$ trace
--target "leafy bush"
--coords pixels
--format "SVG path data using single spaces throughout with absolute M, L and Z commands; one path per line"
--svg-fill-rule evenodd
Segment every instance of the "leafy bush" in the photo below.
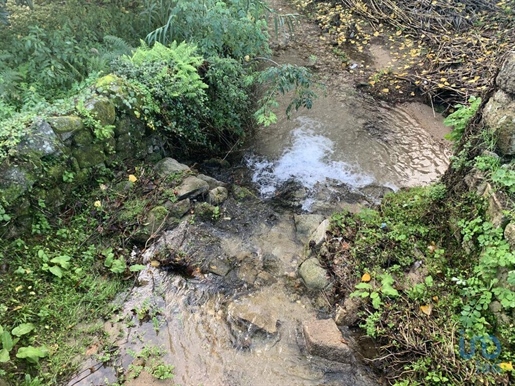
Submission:
M 261 54 L 269 54 L 267 24 L 264 17 L 267 7 L 264 2 L 257 0 L 234 0 L 222 2 L 215 0 L 177 0 L 170 2 L 159 0 L 147 0 L 142 14 L 146 17 L 149 28 L 153 30 L 145 37 L 149 43 L 159 42 L 166 45 L 174 41 L 185 41 L 197 44 L 200 52 L 207 57 L 212 56 L 231 57 L 237 59 L 241 59 L 248 55 L 252 57 Z
M 464 132 L 466 127 L 472 118 L 478 110 L 481 103 L 481 98 L 472 96 L 469 99 L 469 107 L 458 103 L 455 107 L 457 109 L 444 120 L 444 124 L 447 126 L 452 126 L 453 128 L 452 132 L 447 135 L 446 138 L 456 142 L 460 140 Z

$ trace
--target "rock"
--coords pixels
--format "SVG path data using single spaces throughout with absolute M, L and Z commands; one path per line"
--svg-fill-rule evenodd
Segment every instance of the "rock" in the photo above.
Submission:
M 337 325 L 344 326 L 353 326 L 359 320 L 358 312 L 360 304 L 360 300 L 356 298 L 347 297 L 344 302 L 343 306 L 338 306 L 336 311 L 334 320 Z
M 309 241 L 309 236 L 316 230 L 318 226 L 324 219 L 323 215 L 311 214 L 303 214 L 299 215 L 295 214 L 294 219 L 296 234 L 297 239 L 303 244 L 307 244 Z
M 489 183 L 486 183 L 484 191 L 482 195 L 488 202 L 488 206 L 486 214 L 488 219 L 492 223 L 494 227 L 503 227 L 506 223 L 506 217 L 504 213 L 504 209 L 501 201 L 498 196 L 499 192 L 497 192 L 493 189 Z
M 224 187 L 217 187 L 209 191 L 207 201 L 212 205 L 219 205 L 223 203 L 228 197 L 228 192 L 226 188 Z
M 169 201 L 167 201 L 164 205 L 169 211 L 170 215 L 173 217 L 180 218 L 184 216 L 184 215 L 188 213 L 191 207 L 191 202 L 187 197 L 186 199 L 173 203 Z
M 55 154 L 59 152 L 61 143 L 57 136 L 48 122 L 41 120 L 36 120 L 29 130 L 29 132 L 18 145 L 17 148 L 18 153 L 22 155 L 34 154 L 39 157 Z
M 368 185 L 360 189 L 362 193 L 374 203 L 379 203 L 385 195 L 394 191 L 392 188 L 384 186 L 374 185 Z
M 505 62 L 504 62 L 496 79 L 496 84 L 503 90 L 511 94 L 515 94 L 515 52 L 511 51 L 508 56 Z
M 278 317 L 274 310 L 266 306 L 266 302 L 262 302 L 254 298 L 243 298 L 236 302 L 230 304 L 228 308 L 228 316 L 233 319 L 238 319 L 250 324 L 269 334 L 275 334 L 277 331 L 277 325 Z
M 146 243 L 151 237 L 155 237 L 157 233 L 166 228 L 167 224 L 166 222 L 168 214 L 168 210 L 163 206 L 156 206 L 149 211 L 146 219 L 145 226 L 136 231 L 132 237 L 134 241 L 141 243 Z
M 333 361 L 350 364 L 354 362 L 355 360 L 351 350 L 343 338 L 341 333 L 335 323 L 332 319 L 328 319 L 324 320 L 314 320 L 303 322 L 303 330 L 307 349 L 309 354 L 327 359 Z
M 72 153 L 81 168 L 87 168 L 99 165 L 103 163 L 107 158 L 103 150 L 103 146 L 100 142 L 89 146 L 77 148 L 72 151 Z
M 87 110 L 91 111 L 92 115 L 104 126 L 110 125 L 114 124 L 116 117 L 116 112 L 114 104 L 109 100 L 105 98 L 95 98 L 86 102 L 85 107 Z
M 319 248 L 326 239 L 326 234 L 330 228 L 330 219 L 326 219 L 320 223 L 315 232 L 311 235 L 310 240 L 314 241 L 315 245 L 314 243 L 315 248 Z
M 488 127 L 497 135 L 497 146 L 504 155 L 511 155 L 515 154 L 515 101 L 505 92 L 499 89 L 487 103 L 483 111 L 483 120 Z
M 231 271 L 232 267 L 224 256 L 218 256 L 211 260 L 208 265 L 208 271 L 217 275 L 221 276 L 225 276 Z
M 208 183 L 194 176 L 190 176 L 183 180 L 183 181 L 177 188 L 177 198 L 180 200 L 188 197 L 193 198 L 206 193 L 209 189 Z
M 33 186 L 36 180 L 34 176 L 28 171 L 17 165 L 12 165 L 3 170 L 0 169 L 0 184 L 1 194 L 0 198 L 5 202 L 12 203 L 19 197 L 21 196 Z M 5 163 L 1 166 L 4 167 Z
M 505 240 L 509 243 L 512 249 L 515 249 L 515 224 L 512 222 L 510 222 L 506 227 L 504 231 L 504 236 Z
M 214 189 L 218 187 L 226 187 L 227 184 L 216 179 L 212 177 L 202 174 L 198 174 L 197 177 L 198 178 L 203 180 L 208 183 L 209 187 L 210 190 Z
M 328 281 L 326 270 L 320 266 L 318 259 L 314 258 L 310 258 L 303 262 L 298 271 L 299 275 L 308 289 L 313 290 L 321 290 L 325 288 L 329 285 L 329 279 Z
M 74 116 L 62 116 L 60 117 L 53 117 L 48 119 L 48 121 L 51 126 L 56 134 L 60 137 L 63 142 L 69 139 L 73 136 L 75 132 L 83 130 L 84 126 L 82 121 L 80 117 Z
M 245 187 L 242 187 L 238 185 L 232 185 L 232 192 L 235 198 L 240 201 L 243 200 L 247 199 L 256 198 L 255 194 Z
M 162 177 L 167 177 L 171 175 L 190 171 L 190 168 L 186 165 L 180 163 L 174 159 L 170 158 L 164 158 L 157 163 L 154 167 L 155 171 Z

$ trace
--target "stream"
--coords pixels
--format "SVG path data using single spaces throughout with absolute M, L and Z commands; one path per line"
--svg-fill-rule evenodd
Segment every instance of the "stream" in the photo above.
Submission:
M 352 358 L 339 362 L 310 355 L 303 332 L 304 323 L 333 316 L 323 292 L 307 292 L 297 273 L 298 267 L 307 257 L 306 245 L 319 224 L 332 212 L 341 208 L 354 210 L 378 202 L 384 192 L 434 182 L 447 169 L 450 155 L 449 145 L 442 139 L 447 130 L 430 107 L 413 103 L 394 107 L 362 94 L 353 87 L 350 77 L 333 63 L 334 59 L 321 53 L 316 27 L 303 21 L 299 28 L 305 38 L 299 42 L 286 32 L 279 38 L 274 59 L 280 63 L 308 64 L 310 55 L 316 54 L 319 60 L 318 69 L 327 85 L 327 94 L 316 101 L 313 109 L 296 112 L 289 121 L 282 115 L 276 124 L 256 130 L 235 170 L 244 175 L 250 189 L 257 193 L 243 198 L 234 190 L 223 206 L 223 212 L 218 222 L 183 221 L 178 227 L 164 232 L 160 239 L 143 252 L 144 261 L 150 264 L 140 275 L 137 286 L 119 298 L 119 311 L 104 325 L 118 354 L 104 365 L 93 355 L 67 386 L 110 385 L 135 361 L 131 354 L 151 345 L 163 347 L 163 361 L 174 365 L 174 380 L 159 381 L 143 371 L 138 378 L 126 380 L 126 385 L 240 386 L 291 385 L 342 385 L 365 386 L 382 384 L 362 359 L 366 356 L 357 336 L 342 327 L 343 337 L 353 352 Z M 172 251 L 193 256 L 202 269 L 186 277 L 154 267 L 152 263 L 158 255 Z M 284 4 L 275 2 L 274 8 L 287 9 Z M 289 192 L 281 202 L 277 201 L 285 191 Z M 90 353 L 95 354 L 94 342 Z

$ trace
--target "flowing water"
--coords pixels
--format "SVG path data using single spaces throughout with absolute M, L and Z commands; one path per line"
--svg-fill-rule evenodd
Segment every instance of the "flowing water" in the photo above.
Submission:
M 277 124 L 257 130 L 246 150 L 242 162 L 251 177 L 252 185 L 265 200 L 237 201 L 233 196 L 224 205 L 225 216 L 215 224 L 189 224 L 187 220 L 176 229 L 166 232 L 160 240 L 145 252 L 147 260 L 171 243 L 176 251 L 196 257 L 204 265 L 203 273 L 189 279 L 150 267 L 143 274 L 147 278 L 131 291 L 123 301 L 120 312 L 104 325 L 112 334 L 111 346 L 118 351 L 116 359 L 103 365 L 92 356 L 83 369 L 68 385 L 106 385 L 116 381 L 134 359 L 129 353 L 153 345 L 161 346 L 165 353 L 163 359 L 175 366 L 173 381 L 158 381 L 145 373 L 125 383 L 134 386 L 157 384 L 193 386 L 341 385 L 366 386 L 380 384 L 370 369 L 360 363 L 358 349 L 355 363 L 338 363 L 310 356 L 306 350 L 302 329 L 302 322 L 328 316 L 328 306 L 323 294 L 307 294 L 296 274 L 297 268 L 306 255 L 305 245 L 311 232 L 324 217 L 317 215 L 317 201 L 323 201 L 328 188 L 334 190 L 331 197 L 338 196 L 340 187 L 359 193 L 372 186 L 395 189 L 434 182 L 447 168 L 450 153 L 443 137 L 446 131 L 437 115 L 427 105 L 411 104 L 393 107 L 361 94 L 349 84 L 333 80 L 326 95 L 317 100 L 313 109 L 296 113 L 290 120 L 280 116 Z M 293 180 L 306 192 L 301 198 L 304 215 L 284 209 L 278 210 L 265 201 L 274 197 L 284 184 Z M 275 59 L 283 63 L 305 64 L 309 53 L 301 47 L 283 49 Z M 152 310 L 153 321 L 138 318 L 138 311 L 146 308 Z M 354 342 L 351 334 L 345 337 L 348 342 Z M 102 346 L 100 341 L 90 347 Z

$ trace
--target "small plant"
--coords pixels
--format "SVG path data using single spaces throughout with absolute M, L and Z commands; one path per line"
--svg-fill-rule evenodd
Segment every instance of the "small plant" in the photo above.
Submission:
M 469 102 L 469 106 L 458 104 L 454 106 L 456 110 L 444 119 L 444 124 L 447 126 L 451 126 L 454 128 L 450 134 L 446 135 L 446 139 L 456 142 L 458 142 L 462 137 L 466 127 L 472 118 L 478 110 L 481 103 L 481 98 L 479 97 L 471 96 L 468 101 Z
M 383 304 L 383 298 L 388 297 L 394 298 L 399 296 L 399 292 L 393 287 L 394 279 L 389 273 L 384 273 L 379 275 L 378 274 L 379 284 L 377 287 L 367 282 L 358 283 L 355 287 L 358 290 L 351 293 L 350 297 L 370 298 L 372 305 L 376 310 L 380 309 Z
M 129 353 L 134 359 L 138 358 L 143 359 L 144 365 L 129 365 L 129 378 L 135 378 L 140 375 L 143 370 L 145 370 L 159 380 L 172 379 L 174 376 L 173 371 L 175 366 L 164 363 L 162 357 L 164 353 L 160 347 L 152 346 L 146 346 L 139 352 L 129 351 Z
M 21 337 L 27 335 L 36 328 L 30 323 L 25 323 L 19 325 L 11 330 L 10 332 L 0 325 L 0 337 L 2 345 L 2 349 L 0 351 L 0 363 L 5 363 L 11 361 L 10 353 L 19 341 Z M 24 359 L 30 363 L 37 363 L 39 359 L 48 356 L 48 349 L 43 346 L 39 347 L 27 346 L 23 346 L 18 348 L 16 356 L 17 358 Z

